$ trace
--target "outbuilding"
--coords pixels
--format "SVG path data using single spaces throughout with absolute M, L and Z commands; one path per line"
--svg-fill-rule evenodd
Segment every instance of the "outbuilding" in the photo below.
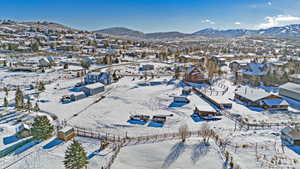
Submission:
M 175 96 L 174 98 L 174 102 L 181 103 L 189 103 L 190 101 L 187 97 L 181 96 Z
M 300 101 L 300 84 L 292 83 L 293 82 L 289 82 L 284 84 L 279 87 L 279 95 L 288 97 L 294 99 L 298 101 Z
M 68 141 L 72 139 L 76 136 L 75 133 L 74 128 L 70 127 L 66 127 L 58 131 L 58 136 L 57 134 L 58 139 L 65 140 L 63 141 Z
M 82 87 L 81 90 L 86 94 L 84 95 L 90 96 L 103 92 L 105 89 L 103 84 L 99 83 L 93 83 L 95 84 L 90 84 Z
M 70 94 L 71 101 L 76 101 L 84 98 L 88 96 L 83 92 L 74 92 Z

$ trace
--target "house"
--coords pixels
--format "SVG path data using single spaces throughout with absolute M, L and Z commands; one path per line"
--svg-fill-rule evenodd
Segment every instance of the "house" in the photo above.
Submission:
M 279 95 L 287 97 L 300 101 L 300 84 L 292 83 L 293 82 L 288 82 L 280 86 L 279 87 Z
M 111 76 L 109 72 L 100 72 L 102 73 L 95 72 L 91 72 L 87 74 L 86 74 L 84 78 L 84 83 L 87 84 L 91 84 L 99 82 L 106 85 L 111 84 Z
M 264 71 L 266 64 L 263 63 L 251 62 L 247 64 L 247 68 L 246 69 L 242 71 L 243 76 L 246 78 L 250 78 L 254 76 L 262 76 L 266 75 L 266 72 Z
M 255 88 L 251 88 L 246 86 L 242 86 L 236 90 L 234 98 L 237 100 L 244 102 L 247 106 L 251 106 L 260 107 L 266 109 L 277 109 L 284 110 L 288 109 L 289 104 L 283 99 L 279 96 L 272 93 L 269 93 L 262 89 Z
M 100 83 L 93 83 L 95 84 L 90 84 L 82 87 L 81 90 L 86 94 L 84 95 L 91 96 L 102 92 L 106 89 L 104 89 L 104 85 Z
M 189 68 L 188 69 L 184 76 L 184 81 L 188 82 L 197 83 L 208 83 L 208 78 L 207 78 L 205 73 L 200 68 L 196 67 L 193 67 L 193 66 Z
M 185 55 L 181 55 L 175 59 L 177 60 L 175 61 L 182 63 L 204 63 L 204 59 L 205 60 L 203 57 L 197 56 Z
M 181 96 L 175 96 L 174 98 L 174 102 L 185 103 L 189 103 L 190 101 L 187 97 Z
M 68 141 L 72 139 L 76 136 L 74 129 L 75 128 L 70 127 L 66 127 L 64 128 L 60 130 L 59 130 L 57 135 L 58 139 L 65 140 L 63 141 Z
M 300 126 L 294 127 L 294 128 L 289 126 L 284 128 L 281 131 L 281 137 L 282 141 L 286 141 L 288 144 L 300 146 Z

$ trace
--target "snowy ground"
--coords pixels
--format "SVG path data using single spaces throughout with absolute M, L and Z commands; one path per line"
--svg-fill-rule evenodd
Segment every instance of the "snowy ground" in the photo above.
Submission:
M 120 153 L 117 159 L 113 165 L 111 169 L 122 169 L 126 168 L 135 169 L 159 169 L 157 168 L 166 169 L 195 169 L 202 168 L 205 163 L 205 168 L 209 169 L 213 169 L 222 168 L 224 162 L 222 160 L 218 152 L 218 148 L 213 144 L 207 145 L 199 140 L 198 139 L 189 140 L 184 143 L 177 141 L 169 141 L 160 143 L 131 146 L 121 149 Z
M 285 168 L 290 167 L 300 168 L 298 164 L 291 164 L 293 160 L 299 158 L 299 147 L 285 148 L 285 153 L 282 152 L 279 133 L 281 128 L 277 128 L 254 130 L 234 130 L 236 124 L 231 120 L 225 117 L 218 121 L 204 122 L 204 120 L 194 119 L 191 116 L 195 107 L 214 110 L 215 106 L 193 93 L 190 97 L 192 102 L 185 104 L 173 103 L 173 96 L 181 95 L 182 84 L 177 81 L 172 81 L 170 77 L 156 77 L 150 80 L 139 80 L 139 78 L 127 77 L 122 78 L 119 82 L 106 86 L 106 90 L 111 90 L 106 97 L 98 103 L 92 104 L 100 97 L 102 93 L 84 99 L 66 104 L 59 102 L 62 96 L 68 94 L 76 83 L 81 82 L 82 78 L 64 78 L 59 70 L 35 77 L 36 73 L 25 73 L 11 72 L 1 69 L 0 74 L 1 82 L 6 85 L 21 84 L 25 81 L 29 84 L 38 80 L 53 80 L 53 83 L 46 86 L 46 91 L 41 93 L 39 99 L 39 105 L 41 109 L 41 114 L 55 114 L 60 121 L 67 120 L 69 124 L 75 125 L 122 136 L 138 136 L 162 133 L 176 132 L 181 125 L 186 124 L 190 130 L 196 130 L 206 123 L 218 133 L 222 138 L 230 140 L 231 145 L 247 146 L 252 148 L 242 148 L 228 147 L 228 151 L 233 155 L 235 160 L 243 169 L 266 168 L 266 163 L 277 154 L 289 159 L 290 163 L 279 167 Z M 199 139 L 190 139 L 183 145 L 177 141 L 167 141 L 160 143 L 136 145 L 122 148 L 112 168 L 133 169 L 160 168 L 167 169 L 200 168 L 204 162 L 206 169 L 222 168 L 223 163 L 214 143 L 209 146 L 204 146 Z M 268 122 L 276 122 L 299 121 L 299 109 L 292 108 L 290 113 L 283 112 L 271 113 L 247 107 L 233 100 L 235 87 L 228 81 L 223 81 L 224 88 L 217 84 L 211 87 L 217 91 L 223 91 L 228 86 L 228 91 L 224 94 L 224 98 L 231 100 L 233 106 L 230 112 L 247 119 L 251 122 L 263 121 Z M 42 147 L 53 140 L 49 140 L 34 146 L 20 155 L 24 155 L 29 152 L 35 150 L 32 154 L 10 167 L 11 169 L 28 168 L 63 169 L 64 152 L 70 142 L 63 144 L 55 145 L 54 148 L 46 149 Z M 0 112 L 4 115 L 0 120 L 0 151 L 21 141 L 12 139 L 15 132 L 15 117 L 29 118 L 38 114 L 26 114 L 26 112 L 15 112 L 11 106 L 6 113 L 3 107 Z M 110 151 L 98 153 L 99 141 L 91 139 L 77 138 L 83 145 L 89 156 L 89 169 L 99 169 L 111 155 Z M 158 126 L 149 122 L 144 124 L 128 121 L 131 114 L 158 115 L 170 115 L 164 125 Z M 129 72 L 136 75 L 138 67 L 130 66 L 121 66 L 122 73 Z M 12 154 L 9 158 L 0 159 L 1 164 L 10 164 L 16 157 Z M 254 147 L 257 144 L 267 147 L 256 152 Z M 14 96 L 14 91 L 10 91 L 8 98 L 12 104 Z M 266 158 L 255 159 L 257 154 L 265 154 Z M 3 104 L 4 92 L 0 92 L 0 104 Z M 156 67 L 162 68 L 168 65 L 156 63 Z M 9 137 L 13 142 L 9 143 L 3 141 Z M 26 90 L 27 95 L 35 91 Z M 35 103 L 36 97 L 31 101 Z M 296 106 L 298 103 L 293 102 Z

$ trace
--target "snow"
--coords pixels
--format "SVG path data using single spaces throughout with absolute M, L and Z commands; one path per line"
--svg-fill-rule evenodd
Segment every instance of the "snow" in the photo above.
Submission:
M 126 168 L 135 169 L 155 169 L 159 168 L 164 169 L 177 169 L 182 168 L 197 169 L 205 164 L 205 168 L 210 169 L 218 168 L 222 168 L 223 162 L 218 153 L 216 145 L 207 145 L 199 140 L 189 140 L 184 143 L 177 141 L 168 141 L 160 143 L 149 144 L 132 146 L 121 149 L 120 153 L 114 164 L 112 165 L 112 169 L 122 169 Z
M 40 94 L 39 99 L 40 112 L 17 112 L 11 107 L 5 109 L 1 107 L 0 128 L 0 151 L 24 140 L 15 140 L 16 123 L 18 118 L 30 121 L 37 115 L 56 115 L 59 121 L 67 120 L 68 124 L 92 129 L 101 133 L 108 133 L 112 135 L 133 137 L 164 133 L 177 132 L 180 126 L 186 123 L 190 130 L 198 130 L 206 123 L 223 138 L 230 141 L 231 145 L 227 149 L 233 156 L 235 161 L 244 169 L 264 169 L 271 158 L 278 154 L 287 158 L 289 163 L 282 168 L 292 167 L 299 168 L 299 164 L 292 164 L 292 159 L 299 159 L 299 147 L 285 147 L 285 154 L 281 150 L 281 138 L 271 133 L 280 133 L 281 127 L 245 130 L 237 128 L 235 131 L 235 122 L 222 115 L 221 120 L 208 122 L 200 118 L 192 116 L 194 108 L 215 111 L 219 109 L 206 100 L 192 92 L 188 97 L 191 102 L 186 104 L 173 104 L 173 96 L 180 96 L 185 84 L 178 80 L 174 80 L 171 76 L 166 76 L 147 80 L 129 77 L 124 77 L 116 83 L 105 86 L 105 92 L 66 104 L 60 102 L 61 97 L 70 93 L 75 84 L 82 81 L 82 78 L 71 77 L 69 73 L 59 69 L 44 74 L 40 73 L 10 72 L 4 69 L 0 69 L 0 78 L 3 85 L 31 84 L 37 80 L 49 80 L 53 83 L 46 85 L 46 90 Z M 200 168 L 204 166 L 208 169 L 223 168 L 223 163 L 217 146 L 211 140 L 209 146 L 204 144 L 201 138 L 190 138 L 184 143 L 174 140 L 127 146 L 121 149 L 112 167 L 114 169 L 148 169 L 161 168 L 165 169 L 194 168 Z M 23 157 L 23 159 L 11 166 L 12 169 L 34 168 L 53 169 L 64 169 L 63 162 L 65 151 L 72 141 L 64 142 L 53 137 L 38 144 L 33 141 L 16 151 L 19 154 L 13 154 L 0 159 L 0 166 L 6 166 Z M 237 117 L 245 119 L 252 123 L 267 122 L 277 123 L 288 122 L 299 122 L 300 103 L 296 101 L 285 99 L 294 106 L 286 112 L 269 112 L 252 107 L 248 107 L 237 101 L 233 101 L 236 87 L 229 80 L 221 80 L 210 86 L 203 84 L 188 84 L 194 87 L 205 88 L 215 92 L 224 92 L 224 94 L 211 97 L 220 102 L 226 101 L 232 103 L 232 108 L 227 111 Z M 75 139 L 81 143 L 86 150 L 89 161 L 88 169 L 98 169 L 105 164 L 112 155 L 113 143 L 106 150 L 100 151 L 100 140 L 88 138 L 76 137 Z M 143 122 L 128 119 L 133 114 L 149 115 L 150 119 L 155 115 L 164 115 L 168 118 L 165 123 Z M 131 69 L 127 66 L 117 67 L 122 73 L 127 71 L 131 74 L 139 75 L 138 64 Z M 266 155 L 266 159 L 262 158 L 257 162 L 254 144 L 266 146 L 258 151 L 261 156 Z M 14 91 L 10 91 L 8 98 L 12 104 L 14 97 Z M 149 63 L 155 65 L 155 69 L 168 65 L 158 63 Z M 249 148 L 233 148 L 236 144 L 249 146 Z M 34 90 L 23 90 L 27 94 L 33 96 Z M 0 91 L 0 102 L 6 96 Z M 105 98 L 95 103 L 104 93 L 106 93 Z M 32 103 L 37 102 L 37 97 L 32 97 Z

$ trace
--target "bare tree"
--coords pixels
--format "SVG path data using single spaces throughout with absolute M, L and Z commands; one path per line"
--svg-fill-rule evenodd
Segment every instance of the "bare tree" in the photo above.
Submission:
M 204 123 L 201 128 L 201 132 L 204 142 L 208 143 L 209 141 L 209 139 L 211 135 L 211 131 L 209 127 L 208 123 Z
M 185 123 L 184 125 L 180 126 L 179 130 L 179 134 L 182 140 L 182 142 L 186 142 L 185 141 L 188 135 L 188 127 Z

